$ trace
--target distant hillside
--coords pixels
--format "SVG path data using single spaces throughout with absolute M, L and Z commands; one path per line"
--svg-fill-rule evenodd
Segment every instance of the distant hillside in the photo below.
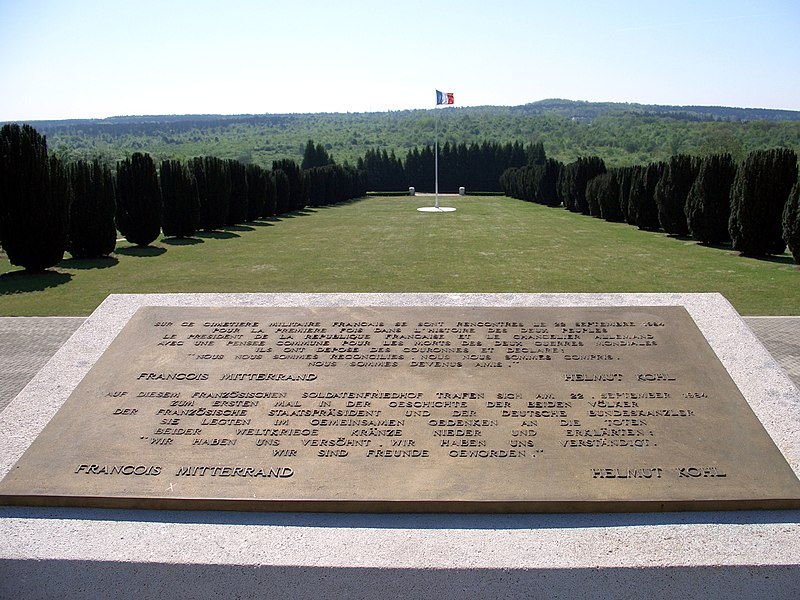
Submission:
M 738 160 L 751 150 L 786 146 L 800 152 L 800 111 L 720 107 L 664 106 L 618 103 L 599 103 L 552 99 L 511 107 L 493 106 L 449 108 L 440 112 L 440 143 L 521 142 L 543 142 L 548 156 L 568 163 L 579 156 L 600 155 L 610 167 L 637 164 L 664 159 L 675 153 L 704 154 L 729 151 Z M 395 152 L 401 159 L 412 148 L 434 143 L 434 108 L 373 113 L 325 113 L 303 114 L 122 116 L 100 119 L 30 122 L 48 138 L 48 146 L 66 159 L 101 157 L 113 162 L 135 151 L 148 152 L 158 159 L 211 155 L 269 166 L 274 159 L 300 157 L 309 138 L 324 145 L 337 162 L 354 162 L 370 148 Z
M 593 119 L 601 116 L 618 115 L 661 116 L 690 121 L 724 121 L 735 122 L 758 121 L 800 121 L 800 111 L 748 108 L 705 106 L 688 106 L 648 105 L 629 103 L 607 103 L 589 102 L 555 99 L 549 99 L 511 108 L 512 112 L 530 115 L 554 114 L 565 117 Z

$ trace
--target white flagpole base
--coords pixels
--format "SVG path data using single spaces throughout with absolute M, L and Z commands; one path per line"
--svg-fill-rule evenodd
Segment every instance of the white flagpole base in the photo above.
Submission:
M 453 212 L 457 209 L 453 207 L 429 206 L 427 207 L 422 207 L 417 209 L 418 211 L 423 212 Z

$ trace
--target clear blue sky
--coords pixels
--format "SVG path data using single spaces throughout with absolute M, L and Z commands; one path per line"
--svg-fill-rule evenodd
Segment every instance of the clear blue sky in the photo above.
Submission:
M 441 1 L 283 0 L 279 2 L 247 0 L 0 0 L 0 120 L 23 120 L 104 117 L 118 115 L 222 113 L 353 112 L 429 108 L 435 103 L 434 89 L 453 92 L 458 106 L 517 105 L 548 98 L 688 105 L 719 105 L 800 110 L 800 0 L 791 0 L 529 1 Z

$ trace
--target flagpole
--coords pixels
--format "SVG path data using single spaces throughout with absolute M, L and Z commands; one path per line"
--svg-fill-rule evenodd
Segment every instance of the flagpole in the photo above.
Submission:
M 435 121 L 434 159 L 435 179 L 435 207 L 427 206 L 416 209 L 421 212 L 454 212 L 456 209 L 452 207 L 439 207 L 438 172 L 438 149 L 439 111 L 438 104 L 453 104 L 453 93 L 444 94 L 436 90 L 437 100 L 435 109 L 436 113 L 434 117 Z
M 439 209 L 438 190 L 438 119 L 439 109 L 435 108 L 436 113 L 435 120 L 435 208 Z

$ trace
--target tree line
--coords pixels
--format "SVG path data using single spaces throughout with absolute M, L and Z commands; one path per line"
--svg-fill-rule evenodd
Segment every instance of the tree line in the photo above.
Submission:
M 186 161 L 164 160 L 158 165 L 148 153 L 136 153 L 118 162 L 113 170 L 100 159 L 64 162 L 48 151 L 46 138 L 30 125 L 7 124 L 0 129 L 0 244 L 11 263 L 31 271 L 40 271 L 56 265 L 68 251 L 74 258 L 92 258 L 110 255 L 115 249 L 118 230 L 132 245 L 148 246 L 162 234 L 169 237 L 188 238 L 200 231 L 212 231 L 254 220 L 274 217 L 311 206 L 322 206 L 366 195 L 366 174 L 346 165 L 338 165 L 309 140 L 314 156 L 299 165 L 291 159 L 275 160 L 270 171 L 257 165 L 211 156 L 196 157 Z
M 800 264 L 800 186 L 796 152 L 787 148 L 753 151 L 738 165 L 729 153 L 700 157 L 678 154 L 665 161 L 630 167 L 607 168 L 603 160 L 597 156 L 583 157 L 565 165 L 540 153 L 524 166 L 507 169 L 500 178 L 504 192 L 512 197 L 553 207 L 563 206 L 570 211 L 636 226 L 643 230 L 662 231 L 677 236 L 687 236 L 705 244 L 729 244 L 744 255 L 759 256 L 783 253 L 787 246 L 795 259 Z
M 716 107 L 672 107 L 552 100 L 511 107 L 458 107 L 441 114 L 440 144 L 522 141 L 537 140 L 545 143 L 549 156 L 566 164 L 582 156 L 601 155 L 608 166 L 628 166 L 666 160 L 674 154 L 707 155 L 728 152 L 739 163 L 750 151 L 784 146 L 800 153 L 800 112 Z M 47 136 L 51 150 L 64 160 L 90 159 L 100 155 L 112 165 L 134 152 L 149 152 L 157 162 L 166 159 L 188 160 L 195 156 L 211 155 L 269 168 L 274 160 L 291 157 L 300 163 L 307 139 L 321 140 L 340 160 L 354 164 L 367 148 L 392 151 L 403 160 L 410 149 L 434 144 L 436 119 L 434 109 L 367 113 L 343 113 L 272 115 L 209 115 L 118 117 L 99 120 L 50 121 L 30 123 Z
M 472 191 L 501 192 L 500 177 L 508 168 L 526 165 L 530 154 L 537 151 L 537 145 L 531 144 L 524 146 L 519 142 L 501 144 L 485 141 L 479 144 L 452 144 L 445 142 L 439 149 L 439 190 L 456 192 L 461 185 Z M 419 191 L 433 191 L 435 186 L 435 146 L 427 145 L 421 149 L 417 148 L 410 149 L 402 161 L 393 151 L 370 149 L 357 162 L 357 168 L 366 171 L 370 189 L 374 191 L 397 191 L 413 187 Z

